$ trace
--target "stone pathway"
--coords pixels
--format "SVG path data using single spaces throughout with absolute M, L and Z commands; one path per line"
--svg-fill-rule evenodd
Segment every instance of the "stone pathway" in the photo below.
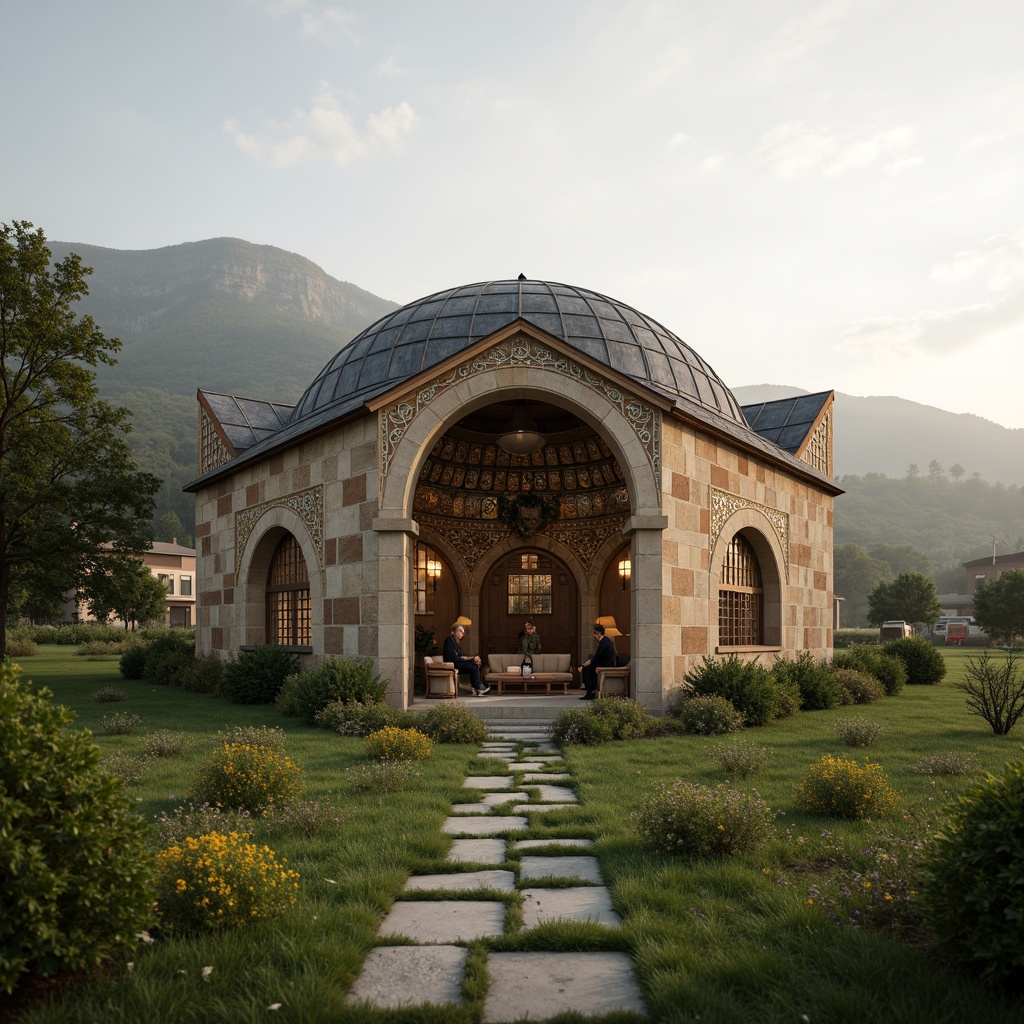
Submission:
M 610 929 L 621 926 L 595 857 L 585 853 L 593 840 L 583 838 L 517 839 L 515 834 L 528 831 L 531 816 L 580 806 L 568 772 L 547 769 L 561 757 L 541 729 L 494 725 L 478 757 L 506 761 L 508 775 L 468 776 L 463 785 L 466 801 L 455 803 L 441 830 L 454 837 L 447 860 L 453 871 L 410 876 L 404 889 L 420 898 L 396 901 L 379 930 L 380 944 L 367 958 L 347 1000 L 384 1009 L 407 1008 L 425 1004 L 461 1004 L 468 942 L 516 934 L 506 923 L 507 902 L 494 896 L 518 891 L 522 900 L 522 928 L 527 930 L 554 921 L 587 921 Z M 618 952 L 490 952 L 485 963 L 489 981 L 482 1024 L 545 1020 L 568 1010 L 590 1017 L 626 1010 L 645 1018 L 645 1008 L 629 955 Z M 518 857 L 518 873 L 505 867 L 510 852 Z M 473 894 L 473 899 L 448 898 L 455 892 Z M 388 940 L 412 941 L 416 945 L 387 945 Z M 540 881 L 556 883 L 555 887 L 541 886 Z

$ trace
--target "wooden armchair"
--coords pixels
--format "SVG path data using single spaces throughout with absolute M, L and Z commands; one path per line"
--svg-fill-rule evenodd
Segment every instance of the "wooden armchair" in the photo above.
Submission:
M 425 680 L 425 697 L 430 698 L 456 698 L 458 689 L 458 673 L 453 663 L 444 661 L 439 657 L 425 655 L 423 659 Z
M 628 697 L 630 690 L 630 665 L 626 664 L 621 666 L 606 666 L 597 668 L 598 692 L 598 697 Z

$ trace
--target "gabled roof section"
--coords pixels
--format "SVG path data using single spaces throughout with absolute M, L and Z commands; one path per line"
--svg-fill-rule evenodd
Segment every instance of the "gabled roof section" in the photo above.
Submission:
M 278 432 L 288 423 L 293 407 L 268 401 L 240 397 L 199 389 L 197 395 L 200 406 L 199 445 L 199 472 L 203 474 L 224 464 L 255 445 Z
M 834 390 L 744 406 L 742 410 L 751 429 L 757 434 L 828 476 L 832 477 L 832 409 L 834 401 Z

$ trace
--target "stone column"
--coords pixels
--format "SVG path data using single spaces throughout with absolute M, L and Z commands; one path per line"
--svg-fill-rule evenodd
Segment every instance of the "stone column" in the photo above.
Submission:
M 376 517 L 371 525 L 378 536 L 378 560 L 379 594 L 378 614 L 379 674 L 390 681 L 387 697 L 389 705 L 405 709 L 411 701 L 414 682 L 414 659 L 413 598 L 411 585 L 415 542 L 419 532 L 418 524 L 410 518 L 388 518 Z
M 631 695 L 653 712 L 661 712 L 663 705 L 664 681 L 670 671 L 671 660 L 664 652 L 663 596 L 664 592 L 662 543 L 664 530 L 670 525 L 668 518 L 660 514 L 638 514 L 631 517 L 624 526 L 623 533 L 631 538 L 631 682 Z

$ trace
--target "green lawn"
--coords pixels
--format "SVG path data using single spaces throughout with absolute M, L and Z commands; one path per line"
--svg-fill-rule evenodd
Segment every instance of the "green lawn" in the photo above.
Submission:
M 625 927 L 610 937 L 597 927 L 554 927 L 488 944 L 490 948 L 625 949 L 632 953 L 653 1021 L 772 1021 L 853 1022 L 1020 1022 L 1024 1003 L 1002 999 L 927 953 L 923 938 L 911 933 L 909 941 L 868 929 L 836 926 L 808 896 L 812 884 L 825 885 L 835 869 L 827 853 L 839 839 L 858 847 L 876 843 L 875 825 L 810 817 L 795 811 L 792 788 L 808 764 L 829 751 L 878 761 L 904 796 L 900 811 L 881 824 L 896 834 L 910 827 L 903 815 L 932 811 L 968 784 L 961 779 L 931 778 L 910 770 L 926 754 L 954 751 L 975 756 L 982 769 L 996 772 L 1007 759 L 1020 757 L 1024 725 L 1009 737 L 994 737 L 985 722 L 965 714 L 963 697 L 952 685 L 972 651 L 944 651 L 951 673 L 939 687 L 912 687 L 875 705 L 803 714 L 743 736 L 776 751 L 766 771 L 736 785 L 757 789 L 780 816 L 781 838 L 760 853 L 721 864 L 695 863 L 650 853 L 641 846 L 629 820 L 641 797 L 659 782 L 679 777 L 712 785 L 725 779 L 710 755 L 716 738 L 673 737 L 568 750 L 567 757 L 585 807 L 555 814 L 533 836 L 590 835 Z M 159 727 L 187 733 L 193 741 L 184 757 L 157 761 L 144 780 L 130 789 L 146 818 L 185 802 L 189 778 L 218 730 L 230 725 L 284 725 L 288 752 L 303 765 L 308 797 L 331 797 L 349 813 L 340 830 L 311 839 L 282 834 L 259 834 L 301 874 L 300 902 L 285 917 L 229 933 L 141 946 L 132 954 L 133 969 L 120 962 L 103 975 L 20 1009 L 23 1022 L 262 1021 L 479 1021 L 486 987 L 485 943 L 473 944 L 462 1012 L 368 1013 L 347 1008 L 343 1000 L 375 938 L 376 929 L 410 872 L 441 870 L 449 842 L 438 830 L 467 773 L 482 772 L 473 746 L 435 745 L 435 754 L 409 790 L 389 795 L 354 791 L 344 770 L 363 761 L 362 740 L 343 738 L 279 717 L 272 708 L 236 706 L 219 699 L 121 679 L 115 662 L 87 662 L 67 648 L 43 648 L 40 656 L 23 661 L 24 675 L 51 688 L 93 733 L 104 752 L 143 750 L 145 735 Z M 879 738 L 867 751 L 843 747 L 831 734 L 834 719 L 855 714 L 881 723 Z M 124 737 L 102 735 L 101 718 L 115 711 L 131 711 L 144 721 L 137 733 Z M 127 702 L 97 705 L 90 694 L 104 685 L 128 690 Z M 517 897 L 506 897 L 511 922 L 518 917 Z M 215 968 L 204 982 L 202 967 Z

